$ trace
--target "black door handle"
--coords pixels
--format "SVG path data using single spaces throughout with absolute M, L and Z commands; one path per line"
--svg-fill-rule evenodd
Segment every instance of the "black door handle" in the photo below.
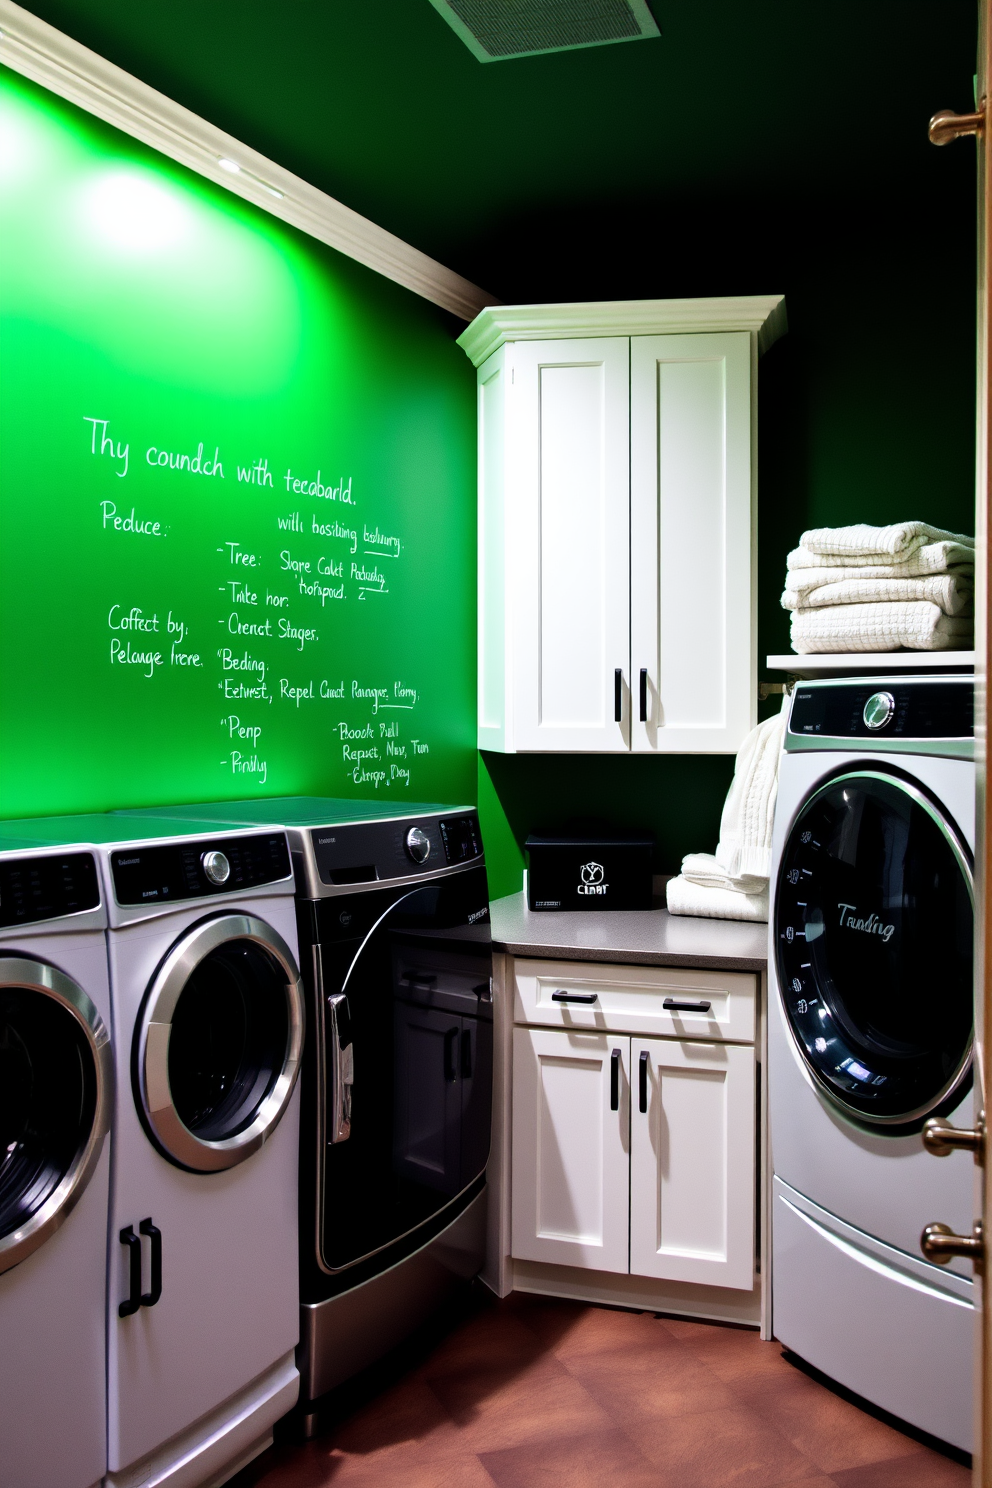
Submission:
M 663 1002 L 663 1009 L 668 1010 L 688 1011 L 705 1013 L 711 1010 L 711 1002 L 703 1000 L 693 1002 L 666 998 Z
M 461 1043 L 460 1073 L 463 1078 L 470 1078 L 472 1074 L 472 1038 L 470 1029 L 466 1029 L 462 1032 Z
M 642 1051 L 639 1056 L 639 1109 L 640 1113 L 646 1113 L 648 1108 L 648 1084 L 649 1062 L 650 1057 L 648 1051 Z
M 552 1001 L 560 1003 L 568 1003 L 591 1004 L 597 1001 L 598 994 L 580 994 L 568 993 L 562 990 L 559 990 L 552 993 Z
M 459 1031 L 458 1027 L 453 1027 L 445 1032 L 443 1044 L 444 1079 L 449 1082 L 453 1082 L 456 1078 L 457 1072 L 455 1067 L 454 1054 L 455 1045 L 458 1039 Z
M 621 1050 L 613 1049 L 611 1056 L 610 1090 L 611 1110 L 615 1111 L 619 1110 L 620 1068 Z
M 615 722 L 622 722 L 622 669 L 616 668 L 614 678 L 614 694 Z
M 639 677 L 639 717 L 641 722 L 647 722 L 647 669 L 641 667 Z
M 128 1225 L 119 1232 L 120 1243 L 128 1249 L 129 1279 L 129 1295 L 127 1300 L 120 1303 L 118 1308 L 119 1316 L 123 1318 L 132 1315 L 138 1311 L 141 1304 L 141 1240 L 135 1233 L 132 1226 Z
M 154 1306 L 160 1299 L 162 1294 L 162 1241 L 161 1230 L 155 1226 L 150 1217 L 140 1221 L 139 1230 L 141 1235 L 149 1237 L 151 1244 L 151 1286 L 149 1292 L 141 1294 L 141 1305 L 148 1307 Z

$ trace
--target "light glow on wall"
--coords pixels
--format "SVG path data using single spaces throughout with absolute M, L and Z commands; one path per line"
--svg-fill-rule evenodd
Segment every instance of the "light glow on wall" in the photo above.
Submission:
M 187 237 L 191 228 L 189 211 L 179 195 L 161 184 L 134 170 L 113 170 L 97 177 L 87 185 L 85 195 L 86 215 L 91 228 L 105 243 L 142 255 L 170 250 L 180 245 Z

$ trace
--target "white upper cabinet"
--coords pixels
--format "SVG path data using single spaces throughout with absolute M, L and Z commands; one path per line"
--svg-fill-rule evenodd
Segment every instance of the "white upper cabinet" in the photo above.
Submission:
M 785 329 L 784 301 L 768 296 L 727 300 L 659 301 L 493 308 L 482 312 L 459 340 L 479 370 L 479 746 L 505 752 L 735 752 L 756 719 L 755 567 L 756 366 L 758 354 Z

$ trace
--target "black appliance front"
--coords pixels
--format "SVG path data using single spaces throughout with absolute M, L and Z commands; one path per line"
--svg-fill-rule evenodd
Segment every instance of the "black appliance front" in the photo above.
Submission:
M 301 1152 L 301 1276 L 304 1300 L 324 1300 L 371 1278 L 417 1250 L 454 1220 L 482 1189 L 490 1142 L 492 1086 L 492 969 L 485 868 L 480 866 L 383 890 L 366 890 L 298 904 L 301 956 L 308 993 L 308 1022 L 315 1036 L 307 1041 Z
M 960 832 L 939 804 L 908 775 L 867 766 L 849 769 L 824 783 L 801 808 L 790 830 L 780 866 L 775 915 L 777 969 L 785 1014 L 798 1050 L 819 1087 L 846 1115 L 869 1126 L 903 1131 L 958 1100 L 970 1073 L 973 1024 L 973 891 L 970 853 Z

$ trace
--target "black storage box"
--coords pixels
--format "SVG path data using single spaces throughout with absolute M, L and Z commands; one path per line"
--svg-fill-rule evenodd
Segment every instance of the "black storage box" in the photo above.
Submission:
M 524 844 L 529 853 L 528 895 L 529 909 L 537 911 L 601 910 L 605 909 L 642 910 L 652 908 L 652 872 L 654 837 L 649 832 L 618 832 L 612 833 L 575 835 L 562 833 L 553 835 L 531 834 Z

